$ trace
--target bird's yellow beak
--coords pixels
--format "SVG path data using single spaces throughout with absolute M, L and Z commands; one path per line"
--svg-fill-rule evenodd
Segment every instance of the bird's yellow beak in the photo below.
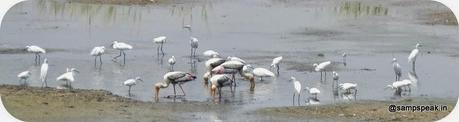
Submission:
M 215 97 L 216 93 L 216 89 L 217 89 L 216 85 L 212 85 L 211 88 L 211 96 L 214 97 Z
M 158 100 L 159 100 L 159 95 L 160 87 L 159 86 L 155 86 L 155 99 Z

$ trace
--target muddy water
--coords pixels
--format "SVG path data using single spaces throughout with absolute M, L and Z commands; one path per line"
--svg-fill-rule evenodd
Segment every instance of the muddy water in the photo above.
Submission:
M 239 86 L 233 95 L 226 89 L 222 101 L 217 103 L 222 104 L 222 110 L 208 113 L 191 113 L 183 116 L 196 117 L 198 121 L 203 119 L 214 120 L 238 119 L 239 115 L 251 115 L 242 111 L 265 107 L 292 105 L 293 84 L 287 80 L 293 75 L 302 82 L 303 86 L 316 87 L 321 90 L 319 98 L 323 104 L 344 101 L 334 99 L 331 90 L 331 81 L 320 83 L 320 73 L 311 72 L 313 63 L 330 60 L 335 62 L 330 70 L 334 70 L 340 73 L 341 81 L 358 83 L 359 87 L 358 99 L 389 100 L 393 91 L 383 89 L 395 79 L 391 63 L 392 57 L 396 57 L 403 68 L 403 79 L 407 78 L 411 66 L 407 62 L 407 56 L 417 42 L 424 44 L 418 57 L 416 71 L 419 80 L 410 96 L 455 97 L 459 94 L 457 78 L 459 69 L 457 26 L 428 25 L 424 15 L 433 12 L 448 10 L 439 3 L 427 1 L 408 1 L 400 2 L 392 0 L 386 1 L 363 0 L 353 1 L 315 0 L 310 1 L 290 0 L 286 1 L 270 0 L 242 1 L 205 1 L 183 2 L 177 1 L 141 6 L 100 5 L 72 3 L 62 1 L 36 0 L 19 4 L 9 11 L 3 22 L 0 34 L 0 48 L 2 52 L 0 60 L 0 82 L 6 84 L 18 84 L 16 74 L 27 69 L 33 72 L 30 85 L 39 86 L 39 66 L 33 66 L 33 55 L 24 53 L 20 50 L 27 45 L 34 44 L 48 49 L 47 57 L 50 64 L 50 87 L 61 84 L 54 79 L 65 71 L 65 67 L 74 67 L 80 70 L 73 85 L 78 88 L 91 89 L 105 89 L 127 97 L 127 87 L 120 85 L 126 79 L 140 76 L 146 81 L 132 88 L 133 98 L 151 102 L 153 95 L 152 85 L 162 79 L 162 75 L 168 71 L 167 59 L 173 55 L 177 58 L 176 70 L 191 72 L 198 76 L 198 80 L 183 85 L 188 96 L 175 102 L 197 101 L 202 102 L 211 102 L 208 91 L 201 83 L 206 57 L 201 56 L 190 61 L 189 36 L 192 35 L 199 38 L 199 54 L 208 49 L 216 50 L 225 56 L 239 56 L 256 67 L 269 68 L 272 58 L 283 55 L 284 61 L 281 66 L 281 73 L 279 77 L 257 82 L 256 91 L 252 93 L 248 91 L 248 81 L 238 80 Z M 115 50 L 109 48 L 104 56 L 102 69 L 93 68 L 93 57 L 88 55 L 93 46 L 109 46 L 114 39 L 134 45 L 134 49 L 127 52 L 126 66 L 110 60 L 119 53 Z M 152 38 L 162 35 L 168 36 L 168 41 L 164 47 L 166 53 L 164 57 L 156 56 L 156 46 L 152 42 Z M 341 52 L 348 52 L 347 65 L 342 65 Z M 161 97 L 172 94 L 172 87 L 161 91 Z M 184 24 L 192 25 L 192 32 L 182 29 Z M 174 102 L 170 99 L 161 99 L 160 102 Z M 191 62 L 196 62 L 196 68 L 191 68 Z M 318 54 L 325 54 L 320 58 Z M 254 116 L 254 120 L 261 119 Z

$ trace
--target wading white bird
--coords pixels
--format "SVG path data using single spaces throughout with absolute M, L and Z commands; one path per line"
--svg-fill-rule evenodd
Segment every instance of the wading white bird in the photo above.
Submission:
M 16 76 L 19 78 L 19 84 L 22 85 L 26 85 L 27 83 L 27 79 L 31 76 L 31 72 L 29 71 L 24 71 L 20 73 Z M 20 82 L 23 81 L 23 83 Z
M 168 59 L 168 62 L 170 67 L 170 71 L 174 71 L 174 66 L 176 62 L 176 60 L 174 56 L 172 56 L 172 57 Z
M 227 61 L 238 61 L 244 64 L 246 64 L 246 62 L 240 58 L 239 57 L 229 56 L 227 57 Z
M 196 55 L 197 49 L 199 45 L 198 43 L 198 39 L 194 37 L 189 38 L 192 39 L 190 41 L 191 53 L 191 57 L 195 57 Z
M 163 46 L 165 42 L 166 44 L 166 41 L 167 37 L 165 36 L 161 36 L 154 38 L 153 41 L 155 44 L 158 44 L 157 50 L 157 54 L 159 55 L 159 51 L 161 51 L 161 52 L 164 56 Z
M 159 100 L 159 92 L 161 88 L 166 88 L 171 84 L 173 85 L 174 91 L 174 97 L 177 97 L 176 92 L 175 85 L 176 87 L 177 83 L 182 91 L 184 97 L 186 95 L 181 85 L 187 82 L 192 81 L 197 78 L 195 77 L 197 76 L 192 75 L 189 73 L 187 73 L 179 71 L 173 71 L 175 72 L 170 72 L 166 73 L 163 77 L 163 81 L 161 82 L 156 83 L 155 86 L 156 93 L 155 96 L 156 100 Z
M 320 72 L 321 74 L 321 81 L 324 81 L 322 80 L 323 76 L 322 73 L 323 75 L 323 71 L 325 74 L 324 78 L 326 82 L 326 72 L 327 74 L 326 69 L 331 63 L 331 61 L 326 61 L 319 64 L 315 63 L 312 65 L 316 68 L 314 69 L 316 72 Z
M 301 87 L 301 83 L 297 80 L 296 79 L 295 77 L 291 77 L 290 80 L 291 81 L 293 82 L 295 92 L 293 94 L 293 105 L 295 102 L 295 94 L 298 94 L 298 99 L 297 97 L 298 101 L 298 105 L 300 102 Z
M 126 54 L 125 55 L 125 50 L 131 50 L 133 47 L 130 45 L 126 43 L 115 41 L 114 41 L 112 45 L 112 48 L 120 51 L 120 54 L 112 59 L 114 60 L 118 59 L 117 58 L 122 56 L 123 54 L 123 64 L 125 64 Z
M 35 64 L 40 64 L 41 62 L 41 55 L 39 54 L 45 54 L 46 52 L 46 50 L 40 47 L 35 45 L 30 45 L 32 46 L 26 46 L 26 51 L 30 53 L 33 53 L 35 56 Z
M 90 53 L 90 55 L 95 57 L 94 62 L 94 66 L 96 66 L 97 60 L 98 57 L 101 65 L 102 64 L 102 60 L 101 57 L 104 53 L 105 51 L 105 47 L 103 46 L 96 46 L 98 47 L 94 47 Z
M 40 74 L 40 79 L 42 83 L 42 87 L 48 87 L 47 85 L 47 81 L 48 65 L 48 61 L 45 57 L 43 64 L 41 65 Z
M 340 85 L 339 83 L 339 88 L 345 92 L 342 93 L 347 94 L 353 94 L 354 98 L 354 100 L 356 100 L 357 90 L 357 84 L 355 83 L 341 83 Z M 354 91 L 351 91 L 352 90 Z
M 231 83 L 233 82 L 231 78 L 226 75 L 222 74 L 218 74 L 213 76 L 212 76 L 210 80 L 211 84 L 211 93 L 212 97 L 215 97 L 216 96 L 216 92 L 218 92 L 215 90 L 218 90 L 219 96 L 220 99 L 222 95 L 221 94 L 221 88 L 227 86 L 229 86 L 232 92 L 232 87 Z
M 395 75 L 395 81 L 399 81 L 402 75 L 402 71 L 401 67 L 396 58 L 393 58 L 392 63 Z
M 220 56 L 219 53 L 213 50 L 205 50 L 207 51 L 203 52 L 203 55 L 211 58 L 216 58 Z
M 130 90 L 131 92 L 131 87 L 137 84 L 137 82 L 143 82 L 143 80 L 139 77 L 137 77 L 133 79 L 129 79 L 123 82 L 123 86 L 124 85 L 129 87 L 128 94 L 130 97 L 131 95 Z
M 316 88 L 312 88 L 306 87 L 305 90 L 307 90 L 310 95 L 315 96 L 312 98 L 317 99 L 318 94 L 320 94 L 320 90 Z
M 390 88 L 395 90 L 395 91 L 394 95 L 399 96 L 401 96 L 402 91 L 405 90 L 405 92 L 408 87 L 408 92 L 411 92 L 411 88 L 412 82 L 411 80 L 405 79 L 406 80 L 396 81 L 391 84 L 386 86 L 388 87 L 385 88 Z
M 276 68 L 278 76 L 279 74 L 280 66 L 279 65 L 283 58 L 284 57 L 280 56 L 275 58 L 274 58 L 270 67 L 272 70 L 272 68 Z
M 412 63 L 412 68 L 414 72 L 415 70 L 415 65 L 416 59 L 419 53 L 419 49 L 417 48 L 422 47 L 422 45 L 418 43 L 417 43 L 415 47 L 415 49 L 413 49 L 408 57 L 408 63 Z
M 71 90 L 72 88 L 72 87 L 71 83 L 75 81 L 75 77 L 76 73 L 80 73 L 79 72 L 77 69 L 73 68 L 67 68 L 67 71 L 68 72 L 64 73 L 58 77 L 57 76 L 56 81 L 62 81 L 66 82 L 66 86 L 68 86 Z
M 256 77 L 260 77 L 260 80 L 263 81 L 263 77 L 275 77 L 275 74 L 269 70 L 264 68 L 255 68 L 254 70 L 253 68 L 253 73 Z

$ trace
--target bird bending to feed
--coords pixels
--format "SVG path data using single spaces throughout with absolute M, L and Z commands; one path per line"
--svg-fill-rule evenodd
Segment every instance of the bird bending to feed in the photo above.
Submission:
M 419 49 L 418 48 L 423 46 L 419 43 L 417 43 L 415 47 L 415 49 L 413 49 L 408 57 L 408 63 L 412 63 L 412 68 L 414 73 L 415 71 L 415 65 L 416 59 L 419 53 Z
M 411 92 L 411 88 L 412 82 L 411 80 L 405 79 L 406 80 L 396 81 L 391 84 L 386 86 L 388 87 L 385 88 L 390 88 L 395 90 L 395 91 L 394 95 L 399 96 L 401 96 L 402 91 L 407 89 L 408 87 L 408 92 Z
M 267 69 L 263 68 L 255 68 L 254 70 L 253 68 L 253 73 L 256 77 L 260 77 L 260 81 L 263 81 L 263 77 L 276 77 L 276 75 L 274 73 Z
M 279 74 L 280 66 L 279 65 L 283 58 L 284 57 L 280 56 L 275 58 L 274 58 L 270 67 L 272 70 L 272 68 L 276 68 L 278 76 Z
M 165 42 L 166 44 L 166 40 L 168 38 L 165 36 L 161 36 L 154 38 L 153 41 L 155 44 L 158 44 L 157 50 L 157 54 L 159 55 L 159 51 L 161 51 L 162 55 L 164 55 L 163 46 Z
M 341 83 L 340 85 L 339 83 L 339 88 L 344 91 L 343 93 L 348 95 L 353 94 L 354 98 L 354 100 L 356 100 L 357 90 L 357 84 L 355 83 Z M 351 91 L 352 90 L 354 91 Z
M 240 58 L 232 56 L 228 56 L 227 59 L 227 61 L 238 61 L 244 64 L 246 64 L 246 62 Z
M 101 57 L 105 52 L 105 47 L 103 46 L 96 46 L 98 47 L 94 47 L 90 53 L 90 55 L 95 57 L 94 61 L 94 65 L 96 68 L 97 58 L 99 58 L 100 64 L 102 64 L 102 60 L 101 58 L 103 57 Z
M 131 91 L 131 87 L 137 84 L 137 82 L 143 82 L 143 80 L 139 77 L 134 78 L 136 79 L 129 79 L 123 82 L 123 86 L 124 85 L 129 87 L 128 94 L 130 96 L 131 96 L 131 92 L 129 91 Z
M 226 75 L 222 74 L 217 74 L 219 75 L 215 75 L 210 78 L 211 86 L 211 93 L 212 97 L 215 97 L 217 91 L 215 90 L 218 90 L 219 96 L 220 99 L 222 95 L 221 94 L 221 88 L 227 86 L 231 87 L 231 91 L 232 91 L 232 87 L 231 83 L 233 82 L 231 78 Z
M 170 71 L 174 71 L 174 66 L 176 62 L 176 60 L 174 56 L 172 56 L 172 57 L 168 59 L 168 62 L 170 67 Z
M 20 73 L 16 76 L 19 78 L 19 83 L 20 85 L 24 85 L 24 87 L 27 83 L 27 79 L 31 76 L 31 72 L 29 71 L 24 71 Z M 20 82 L 23 81 L 23 83 Z
M 123 54 L 123 64 L 125 64 L 126 54 L 125 55 L 125 50 L 131 50 L 133 47 L 130 45 L 122 42 L 114 41 L 112 45 L 112 48 L 120 51 L 120 54 L 112 59 L 114 60 L 118 59 L 117 58 L 122 56 Z
M 245 80 L 249 81 L 250 83 L 250 91 L 254 91 L 255 85 L 255 77 L 253 73 L 253 67 L 250 65 L 244 65 L 242 69 L 241 76 L 245 78 Z
M 314 99 L 317 99 L 318 94 L 320 94 L 320 90 L 316 88 L 312 88 L 306 87 L 305 90 L 307 90 L 309 94 L 313 96 Z
M 47 81 L 48 65 L 48 61 L 45 57 L 43 64 L 41 65 L 40 74 L 40 79 L 42 83 L 42 87 L 48 87 L 47 85 Z
M 215 58 L 220 57 L 219 53 L 213 50 L 205 50 L 207 51 L 203 52 L 203 55 L 211 58 Z
M 199 45 L 198 43 L 198 39 L 194 37 L 190 37 L 190 41 L 191 51 L 191 55 L 189 56 L 194 57 L 196 56 L 197 49 Z
M 66 86 L 70 88 L 71 90 L 72 88 L 72 87 L 71 83 L 75 81 L 75 78 L 74 78 L 77 72 L 78 73 L 80 72 L 77 69 L 73 68 L 67 68 L 67 69 L 66 73 L 64 73 L 58 77 L 57 76 L 56 81 L 62 81 L 66 82 Z
M 402 71 L 401 67 L 396 58 L 393 58 L 392 63 L 395 75 L 395 81 L 399 81 L 402 75 Z
M 195 77 L 197 76 L 192 75 L 189 73 L 187 73 L 179 71 L 173 71 L 175 72 L 170 72 L 166 73 L 163 77 L 163 81 L 161 82 L 156 83 L 155 86 L 155 88 L 156 92 L 155 97 L 157 101 L 159 98 L 159 92 L 161 88 L 166 88 L 171 84 L 173 85 L 174 91 L 174 97 L 178 96 L 176 94 L 176 92 L 175 85 L 178 84 L 182 91 L 184 96 L 186 95 L 181 85 L 187 82 L 192 81 L 197 78 Z
M 235 74 L 240 72 L 242 69 L 244 65 L 244 64 L 238 61 L 227 61 L 216 67 L 211 70 L 211 75 L 214 74 L 231 74 L 232 76 L 232 81 L 237 81 L 235 79 Z M 236 85 L 236 83 L 234 82 L 233 82 L 235 87 Z
M 320 72 L 321 73 L 321 81 L 323 81 L 322 78 L 325 78 L 323 79 L 325 79 L 326 82 L 326 74 L 327 72 L 326 73 L 326 69 L 331 63 L 331 61 L 326 61 L 319 64 L 315 63 L 313 65 L 315 69 L 313 69 L 317 72 Z M 322 75 L 324 71 L 325 75 L 324 77 L 322 77 L 324 76 Z
M 46 52 L 46 50 L 38 46 L 32 45 L 30 46 L 26 46 L 26 51 L 30 53 L 32 53 L 36 56 L 35 57 L 34 63 L 36 64 L 40 64 L 41 62 L 41 55 L 39 54 L 45 54 Z
M 291 81 L 293 81 L 295 93 L 294 91 L 293 96 L 293 105 L 295 102 L 295 94 L 298 94 L 298 99 L 297 97 L 298 101 L 298 105 L 300 102 L 301 87 L 301 83 L 297 80 L 296 79 L 295 77 L 291 77 L 290 80 Z

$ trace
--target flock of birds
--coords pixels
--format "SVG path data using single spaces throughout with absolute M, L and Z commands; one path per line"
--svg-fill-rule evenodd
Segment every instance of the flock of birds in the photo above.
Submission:
M 222 58 L 219 53 L 213 50 L 208 50 L 203 52 L 204 56 L 209 57 L 205 63 L 206 71 L 203 76 L 203 84 L 209 87 L 211 98 L 216 98 L 218 93 L 218 98 L 222 98 L 222 88 L 229 87 L 232 94 L 237 86 L 236 75 L 239 75 L 249 82 L 249 90 L 254 91 L 257 77 L 261 82 L 267 77 L 277 77 L 280 73 L 280 65 L 283 59 L 282 55 L 273 59 L 269 69 L 258 67 L 254 67 L 242 59 L 234 56 L 229 56 L 226 58 Z M 154 84 L 155 100 L 159 100 L 159 94 L 161 89 L 168 88 L 171 83 L 175 94 L 167 96 L 169 97 L 186 96 L 185 90 L 182 87 L 182 85 L 197 78 L 195 75 L 186 72 L 173 70 L 177 61 L 173 55 L 168 61 L 170 68 L 170 72 L 164 74 L 162 81 Z M 335 71 L 331 71 L 333 81 L 332 86 L 334 94 L 338 95 L 340 94 L 356 100 L 357 90 L 357 84 L 349 82 L 339 83 L 339 74 Z M 395 81 L 386 87 L 395 90 L 395 95 L 401 95 L 401 91 L 411 91 L 410 87 L 414 79 L 408 79 L 400 80 L 402 74 L 401 67 L 395 57 L 392 62 L 395 74 Z M 290 79 L 293 84 L 293 105 L 296 97 L 299 105 L 302 91 L 307 91 L 310 95 L 306 102 L 312 104 L 319 101 L 318 96 L 320 92 L 319 88 L 309 87 L 303 87 L 300 82 L 293 75 Z M 47 79 L 48 69 L 48 60 L 46 59 L 41 63 L 41 54 L 45 54 L 46 50 L 38 46 L 33 45 L 31 46 L 26 46 L 26 51 L 35 55 L 35 64 L 41 64 L 40 77 L 42 83 L 42 87 L 48 87 Z M 63 81 L 68 88 L 72 89 L 71 83 L 75 81 L 75 75 L 80 72 L 75 68 L 67 68 L 65 72 L 56 78 L 56 81 Z M 126 50 L 130 50 L 134 48 L 127 43 L 114 41 L 110 47 L 119 51 L 119 55 L 115 56 L 112 61 L 115 61 L 123 55 L 123 64 L 126 64 Z M 326 61 L 313 64 L 314 72 L 321 72 L 321 81 L 327 81 L 327 69 L 332 65 L 332 61 Z M 105 46 L 97 46 L 92 49 L 89 55 L 94 56 L 94 66 L 97 67 L 97 62 L 102 65 L 102 57 L 105 53 Z M 164 55 L 163 46 L 166 43 L 167 37 L 161 36 L 153 39 L 153 43 L 157 44 L 157 55 Z M 420 44 L 418 43 L 409 56 L 408 60 L 412 65 L 412 72 L 415 72 L 415 64 L 419 51 Z M 196 57 L 198 45 L 198 39 L 194 37 L 190 37 L 190 52 L 191 58 Z M 123 81 L 123 85 L 129 87 L 128 94 L 131 95 L 131 87 L 144 80 L 139 77 Z M 21 85 L 26 85 L 29 78 L 32 75 L 30 71 L 25 71 L 18 74 L 17 76 Z M 176 90 L 177 84 L 184 95 L 177 95 Z M 343 64 L 346 65 L 346 60 L 347 54 L 343 52 Z M 184 26 L 185 29 L 191 30 L 191 26 Z

